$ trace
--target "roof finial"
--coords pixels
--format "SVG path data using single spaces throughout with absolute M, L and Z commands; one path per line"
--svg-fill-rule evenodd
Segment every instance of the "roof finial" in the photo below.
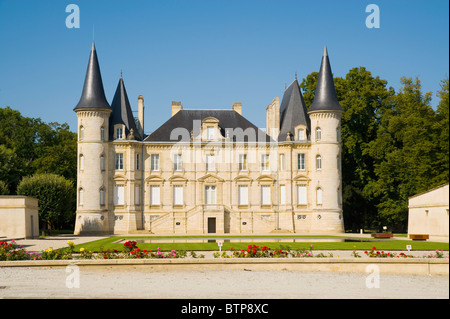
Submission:
M 324 48 L 323 56 L 328 56 L 327 48 L 326 44 Z
M 122 80 L 122 71 L 121 69 L 120 77 Z
M 297 72 L 295 72 L 295 80 L 297 80 Z

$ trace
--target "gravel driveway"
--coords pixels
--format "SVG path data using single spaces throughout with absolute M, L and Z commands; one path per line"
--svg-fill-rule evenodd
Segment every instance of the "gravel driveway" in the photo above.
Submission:
M 160 298 L 167 299 L 172 298 L 191 299 L 202 298 L 225 299 L 232 298 L 241 299 L 256 298 L 281 299 L 292 298 L 296 299 L 339 298 L 379 298 L 422 299 L 449 298 L 449 276 L 380 274 L 378 287 L 368 287 L 367 282 L 372 282 L 366 273 L 301 272 L 291 271 L 201 270 L 168 270 L 152 272 L 141 270 L 132 271 L 108 270 L 101 268 L 78 269 L 79 275 L 72 269 L 60 268 L 6 267 L 0 269 L 0 298 Z

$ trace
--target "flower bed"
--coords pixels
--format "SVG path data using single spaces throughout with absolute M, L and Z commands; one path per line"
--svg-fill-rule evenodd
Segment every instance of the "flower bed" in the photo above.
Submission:
M 79 248 L 79 253 L 75 253 L 75 243 L 68 241 L 68 247 L 60 249 L 56 249 L 48 248 L 40 253 L 28 252 L 13 240 L 10 242 L 0 241 L 0 261 L 29 260 L 53 260 L 76 259 L 130 259 L 167 258 L 205 258 L 203 254 L 198 255 L 193 251 L 175 250 L 163 251 L 158 247 L 155 251 L 138 248 L 136 241 L 128 241 L 124 243 L 122 252 L 111 248 L 105 251 L 101 250 L 98 252 L 89 251 L 83 248 Z M 214 258 L 309 258 L 313 257 L 318 258 L 333 258 L 333 254 L 329 252 L 327 256 L 322 252 L 314 253 L 312 244 L 308 249 L 291 250 L 288 246 L 278 249 L 271 249 L 266 246 L 260 246 L 253 244 L 244 249 L 236 250 L 232 247 L 229 251 L 217 252 L 212 253 Z M 398 253 L 388 252 L 371 247 L 373 249 L 364 251 L 365 255 L 370 258 L 419 258 L 402 252 Z M 448 254 L 444 257 L 444 251 L 436 249 L 435 253 L 431 253 L 422 257 L 425 258 L 449 258 Z M 355 258 L 362 257 L 358 251 L 353 250 L 351 256 Z

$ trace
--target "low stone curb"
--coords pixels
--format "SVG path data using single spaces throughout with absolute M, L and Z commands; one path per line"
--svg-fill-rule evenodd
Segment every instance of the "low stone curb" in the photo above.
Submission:
M 344 272 L 369 272 L 378 271 L 382 273 L 407 274 L 449 275 L 449 259 L 412 258 L 408 259 L 374 258 L 321 258 L 309 257 L 307 258 L 229 258 L 205 259 L 111 259 L 79 260 L 75 259 L 69 260 L 0 261 L 0 268 L 5 267 L 65 267 L 69 265 L 76 265 L 80 267 L 99 268 L 109 271 L 117 271 L 129 269 L 157 271 L 180 270 L 198 270 L 207 269 L 228 270 L 232 269 L 270 271 L 284 270 L 289 271 L 321 271 Z

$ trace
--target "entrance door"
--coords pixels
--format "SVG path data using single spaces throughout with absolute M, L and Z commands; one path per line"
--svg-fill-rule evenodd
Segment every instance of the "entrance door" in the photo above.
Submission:
M 215 217 L 212 217 L 208 218 L 208 233 L 216 233 L 216 219 Z

